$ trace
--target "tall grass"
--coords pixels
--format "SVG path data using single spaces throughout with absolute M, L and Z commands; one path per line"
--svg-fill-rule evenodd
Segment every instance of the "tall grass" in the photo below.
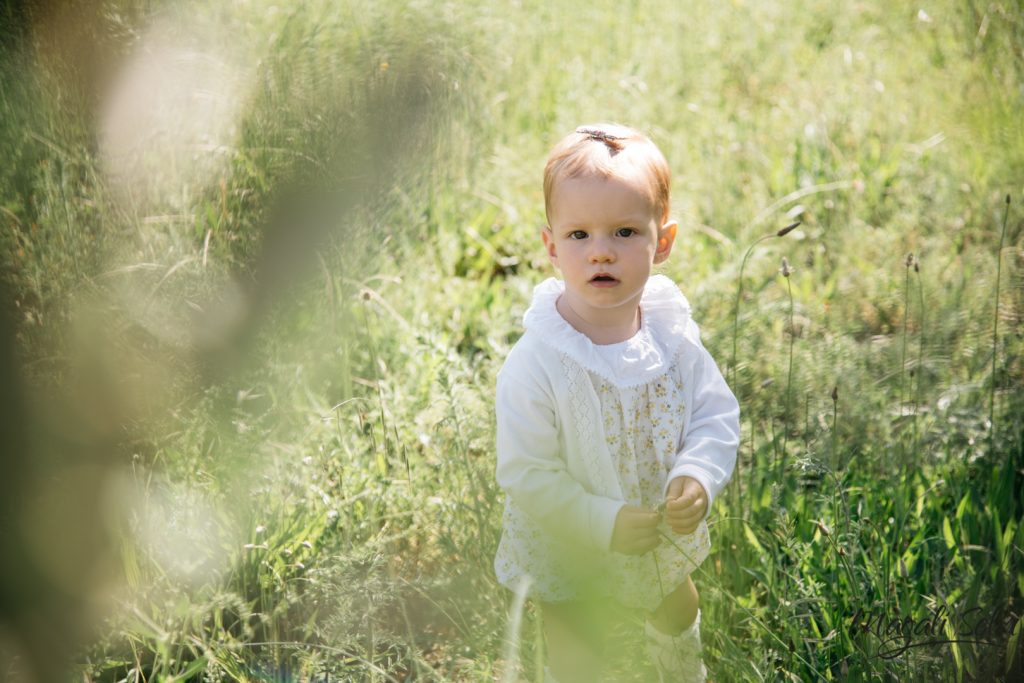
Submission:
M 549 144 L 581 121 L 620 120 L 651 132 L 675 170 L 673 211 L 683 227 L 667 271 L 689 296 L 709 350 L 723 363 L 744 415 L 742 470 L 716 502 L 712 520 L 713 553 L 698 571 L 706 662 L 714 680 L 1015 680 L 1021 676 L 1023 404 L 1013 389 L 1023 381 L 1019 217 L 1000 200 L 1020 182 L 1024 149 L 1018 117 L 1024 25 L 1000 5 L 943 3 L 922 12 L 896 4 L 513 3 L 286 5 L 252 2 L 221 10 L 193 4 L 101 3 L 97 35 L 119 35 L 126 55 L 144 53 L 154 24 L 198 50 L 197 35 L 241 35 L 255 75 L 212 177 L 189 176 L 131 199 L 101 163 L 93 113 L 62 97 L 67 80 L 40 44 L 3 44 L 0 149 L 15 162 L 0 169 L 0 244 L 23 377 L 34 392 L 33 434 L 62 434 L 29 481 L 29 500 L 59 500 L 46 483 L 92 453 L 92 500 L 114 542 L 91 579 L 61 586 L 104 615 L 73 648 L 76 673 L 88 680 L 488 680 L 542 671 L 539 615 L 497 586 L 490 565 L 500 532 L 501 497 L 494 481 L 492 397 L 496 371 L 517 337 L 533 284 L 550 274 L 536 235 L 544 220 L 539 169 Z M 28 505 L 25 571 L 44 585 L 64 581 L 77 527 Z M 635 614 L 615 634 L 614 674 L 621 680 L 650 680 Z M 764 224 L 786 225 L 785 254 L 799 270 L 782 291 L 774 277 L 782 241 L 760 241 Z M 32 634 L 0 644 L 10 662 L 34 663 Z M 896 268 L 892 254 L 917 254 L 918 316 L 911 316 L 909 267 Z M 935 626 L 907 643 L 898 624 Z M 906 390 L 907 345 L 919 335 Z M 1001 207 L 1003 232 L 997 236 L 990 218 Z M 902 413 L 909 391 L 913 429 Z

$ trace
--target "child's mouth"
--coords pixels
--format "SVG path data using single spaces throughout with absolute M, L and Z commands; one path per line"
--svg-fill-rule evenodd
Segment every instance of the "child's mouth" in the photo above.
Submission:
M 590 281 L 591 284 L 598 286 L 609 286 L 617 284 L 618 280 L 609 275 L 601 274 L 593 277 Z

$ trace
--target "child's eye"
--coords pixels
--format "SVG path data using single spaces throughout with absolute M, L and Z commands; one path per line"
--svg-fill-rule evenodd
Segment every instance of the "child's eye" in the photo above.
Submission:
M 584 239 L 588 236 L 586 231 L 580 230 L 573 230 L 569 235 L 570 239 L 579 240 Z
M 619 228 L 616 232 L 617 235 L 623 237 L 628 237 L 636 233 L 635 229 L 627 227 L 622 227 L 624 228 Z

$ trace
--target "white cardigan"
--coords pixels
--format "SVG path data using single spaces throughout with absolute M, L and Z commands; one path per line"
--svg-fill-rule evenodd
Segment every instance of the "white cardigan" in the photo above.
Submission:
M 590 339 L 573 328 L 558 313 L 554 305 L 565 284 L 552 278 L 536 286 L 533 303 L 524 317 L 525 332 L 509 354 L 497 378 L 497 481 L 513 502 L 554 535 L 597 549 L 609 550 L 616 516 L 625 503 L 603 432 L 599 400 L 587 373 L 594 373 L 621 387 L 648 383 L 670 371 L 681 373 L 686 410 L 675 463 L 667 463 L 666 489 L 670 480 L 683 475 L 696 479 L 708 493 L 708 507 L 732 475 L 739 441 L 739 406 L 710 355 L 701 344 L 698 327 L 691 318 L 689 304 L 672 281 L 660 274 L 650 277 L 641 301 L 642 325 L 636 336 L 621 345 L 623 352 L 615 366 L 607 362 L 608 353 L 598 353 Z

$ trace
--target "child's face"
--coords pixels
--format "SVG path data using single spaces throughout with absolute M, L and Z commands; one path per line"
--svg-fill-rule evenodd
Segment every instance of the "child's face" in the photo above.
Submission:
M 663 262 L 670 253 L 676 231 L 676 224 L 657 214 L 650 200 L 630 178 L 583 176 L 559 180 L 553 188 L 550 205 L 550 225 L 541 233 L 551 261 L 562 273 L 570 306 L 578 314 L 596 321 L 616 311 L 626 315 L 634 315 L 653 264 Z

